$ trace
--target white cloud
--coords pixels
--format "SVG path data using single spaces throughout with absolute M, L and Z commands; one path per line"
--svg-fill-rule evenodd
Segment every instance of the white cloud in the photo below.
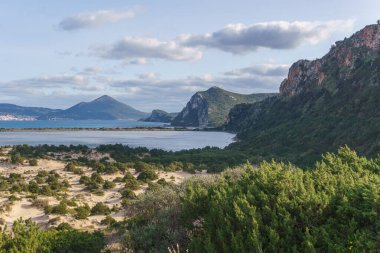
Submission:
M 160 75 L 158 73 L 150 72 L 149 73 L 139 74 L 138 77 L 139 79 L 144 80 L 158 80 Z
M 60 85 L 76 86 L 80 85 L 84 85 L 88 84 L 89 80 L 88 77 L 87 77 L 83 75 L 78 74 L 74 75 L 70 75 L 48 76 L 43 76 L 35 78 L 26 79 L 15 81 L 14 80 L 14 85 L 26 85 L 30 87 L 45 87 L 43 88 L 50 87 L 56 87 Z
M 137 59 L 133 59 L 126 61 L 124 65 L 144 65 L 148 64 L 148 60 L 145 58 L 135 58 Z
M 180 61 L 191 61 L 198 60 L 202 57 L 202 53 L 197 49 L 180 45 L 180 44 L 174 41 L 161 41 L 155 38 L 137 37 L 127 37 L 111 45 L 100 46 L 94 49 L 96 55 L 102 58 L 109 59 L 122 60 L 134 58 L 151 58 L 171 60 Z
M 84 75 L 77 74 L 73 75 L 68 75 L 46 76 L 37 77 L 33 78 L 16 80 L 7 82 L 0 82 L 0 92 L 7 94 L 16 94 L 21 97 L 25 96 L 28 97 L 31 95 L 35 95 L 39 96 L 50 94 L 54 92 L 79 91 L 91 90 L 94 89 L 94 85 L 91 83 L 90 78 Z
M 208 74 L 197 76 L 191 76 L 175 79 L 143 78 L 140 75 L 138 79 L 118 80 L 114 80 L 108 83 L 112 90 L 121 96 L 125 96 L 127 100 L 133 105 L 146 111 L 158 108 L 170 111 L 180 111 L 194 93 L 198 91 L 205 90 L 213 86 L 218 86 L 227 90 L 245 94 L 269 92 L 277 92 L 281 82 L 286 76 L 289 65 L 270 63 L 272 64 L 265 64 L 255 65 L 226 72 L 215 76 Z M 150 73 L 143 76 L 146 77 L 150 76 Z M 137 90 L 137 92 L 131 92 L 131 90 Z
M 94 67 L 88 67 L 83 69 L 80 73 L 84 75 L 93 75 L 98 74 L 103 72 L 105 70 L 101 67 L 96 66 Z
M 181 35 L 172 40 L 163 41 L 156 38 L 142 37 L 127 37 L 112 44 L 99 46 L 93 48 L 93 54 L 104 59 L 123 60 L 125 65 L 135 64 L 140 65 L 146 64 L 148 59 L 161 59 L 177 61 L 194 61 L 202 58 L 202 49 L 213 48 L 228 52 L 235 54 L 246 54 L 260 48 L 281 49 L 290 49 L 298 47 L 305 44 L 316 44 L 328 38 L 335 31 L 351 28 L 353 24 L 354 20 L 334 20 L 332 21 L 322 22 L 318 21 L 314 22 L 298 21 L 292 22 L 282 21 L 278 21 L 258 23 L 252 25 L 236 24 L 231 24 L 218 31 L 202 35 Z
M 203 75 L 194 75 L 181 78 L 170 79 L 166 79 L 154 72 L 149 72 L 139 75 L 135 78 L 118 80 L 113 77 L 104 74 L 105 69 L 100 67 L 93 67 L 85 68 L 81 71 L 77 70 L 75 74 L 69 75 L 45 76 L 0 83 L 0 93 L 5 94 L 9 97 L 6 101 L 17 104 L 21 101 L 26 105 L 44 106 L 48 107 L 52 105 L 63 108 L 71 106 L 76 103 L 88 99 L 92 99 L 102 95 L 107 94 L 114 96 L 124 102 L 141 110 L 150 111 L 157 108 L 163 109 L 169 111 L 180 111 L 194 93 L 198 91 L 205 90 L 213 86 L 217 86 L 235 92 L 249 94 L 249 93 L 272 92 L 276 92 L 281 82 L 286 75 L 284 70 L 288 65 L 274 64 L 268 64 L 254 65 L 247 67 L 225 72 L 218 75 L 212 75 L 207 73 Z M 38 101 L 34 99 L 34 97 L 38 97 Z
M 117 72 L 115 67 L 108 67 L 106 68 L 98 66 L 94 66 L 92 67 L 88 67 L 78 72 L 78 70 L 74 69 L 76 68 L 72 69 L 77 75 L 81 75 L 91 77 L 93 78 L 98 77 L 101 75 L 112 75 L 119 74 L 119 72 Z
M 258 64 L 243 68 L 233 70 L 223 73 L 227 76 L 239 76 L 252 75 L 273 76 L 281 76 L 281 77 L 285 76 L 288 72 L 290 66 L 286 64 L 273 64 L 268 63 L 264 64 Z
M 133 9 L 125 10 L 101 10 L 93 12 L 84 12 L 64 19 L 60 22 L 58 26 L 63 30 L 67 31 L 80 29 L 93 28 L 99 27 L 109 23 L 114 23 L 118 22 L 135 17 L 138 11 L 138 7 Z
M 290 49 L 298 47 L 304 44 L 315 44 L 327 38 L 334 32 L 340 30 L 344 30 L 352 27 L 354 20 L 334 20 L 325 22 L 306 22 L 298 21 L 292 22 L 282 21 L 278 21 L 258 23 L 251 25 L 245 25 L 240 23 L 228 25 L 222 29 L 215 32 L 202 35 L 182 35 L 179 38 L 183 45 L 191 47 L 198 47 L 213 48 L 236 54 L 244 54 L 261 48 L 282 49 Z

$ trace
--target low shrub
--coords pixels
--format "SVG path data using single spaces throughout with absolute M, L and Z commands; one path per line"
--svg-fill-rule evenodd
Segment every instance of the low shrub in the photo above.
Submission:
M 111 213 L 111 211 L 109 207 L 105 204 L 101 202 L 98 202 L 91 210 L 91 215 L 107 215 Z

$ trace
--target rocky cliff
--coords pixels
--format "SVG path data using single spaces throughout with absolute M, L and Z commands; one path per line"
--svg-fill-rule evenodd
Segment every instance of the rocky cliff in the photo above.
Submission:
M 198 92 L 192 96 L 190 100 L 181 112 L 176 116 L 172 122 L 172 126 L 186 126 L 199 127 L 203 128 L 209 126 L 208 115 L 208 103 L 206 99 L 205 99 L 200 92 Z
M 157 109 L 152 111 L 150 116 L 147 118 L 141 120 L 141 121 L 150 122 L 160 122 L 169 123 L 179 114 L 177 113 L 169 113 L 162 110 L 159 110 Z
M 288 77 L 281 83 L 280 90 L 280 96 L 292 96 L 326 84 L 326 77 L 332 77 L 336 80 L 344 81 L 352 78 L 355 69 L 362 60 L 376 56 L 380 50 L 380 25 L 377 24 L 366 26 L 366 27 L 349 38 L 335 43 L 332 47 L 328 54 L 321 58 L 311 61 L 305 60 L 301 60 L 293 64 L 289 71 Z
M 246 150 L 260 157 L 271 158 L 275 156 L 295 162 L 309 164 L 323 152 L 336 150 L 338 147 L 346 144 L 364 154 L 371 156 L 380 153 L 380 24 L 376 24 L 367 26 L 350 37 L 335 43 L 327 54 L 321 58 L 312 61 L 300 60 L 291 66 L 287 77 L 280 85 L 280 95 L 251 105 L 237 106 L 232 109 L 224 129 L 236 132 L 240 141 L 231 146 L 242 150 Z
M 222 125 L 226 121 L 229 112 L 235 105 L 245 103 L 254 103 L 262 100 L 268 97 L 275 95 L 270 93 L 244 95 L 227 91 L 217 87 L 213 87 L 205 91 L 195 93 L 182 111 L 176 116 L 172 122 L 172 126 L 187 126 L 204 128 L 209 127 L 217 127 Z

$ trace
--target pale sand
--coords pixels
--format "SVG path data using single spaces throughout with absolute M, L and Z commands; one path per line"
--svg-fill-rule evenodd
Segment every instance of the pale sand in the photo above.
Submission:
M 39 170 L 55 171 L 61 176 L 60 180 L 68 180 L 71 186 L 65 193 L 68 199 L 74 199 L 80 206 L 86 203 L 92 208 L 97 202 L 102 202 L 106 204 L 111 208 L 114 206 L 120 209 L 122 200 L 119 191 L 124 187 L 124 183 L 116 183 L 116 187 L 112 189 L 106 190 L 104 196 L 98 196 L 86 191 L 84 185 L 79 184 L 80 175 L 76 175 L 72 173 L 63 170 L 67 162 L 43 159 L 38 160 L 38 166 L 29 166 L 26 162 L 25 164 L 16 166 L 10 163 L 1 160 L 8 157 L 0 155 L 0 175 L 8 176 L 11 173 L 19 173 L 23 175 L 27 181 L 33 180 Z M 22 199 L 13 202 L 11 210 L 0 213 L 0 218 L 4 221 L 8 228 L 12 225 L 14 221 L 20 218 L 25 219 L 31 219 L 37 222 L 43 227 L 55 226 L 62 222 L 66 222 L 76 228 L 84 230 L 92 230 L 104 228 L 99 222 L 106 217 L 102 215 L 91 216 L 84 220 L 78 220 L 74 218 L 73 214 L 61 215 L 46 215 L 43 210 L 32 206 L 32 201 L 25 196 L 29 194 L 21 193 L 23 194 L 13 194 Z M 177 184 L 194 175 L 186 172 L 168 172 L 158 171 L 159 179 L 163 178 L 167 181 Z M 122 209 L 110 215 L 116 220 L 121 221 L 125 219 L 125 215 Z M 6 199 L 12 193 L 6 192 L 0 192 L 0 206 L 10 202 Z M 56 205 L 60 201 L 54 197 L 38 196 L 38 199 L 47 200 L 50 205 Z M 102 175 L 102 179 L 111 181 L 118 177 L 123 177 L 122 173 L 116 173 L 111 175 Z M 134 193 L 138 194 L 144 193 L 148 185 L 144 184 Z M 100 159 L 106 156 L 91 152 L 91 159 Z M 93 172 L 90 168 L 82 167 L 85 175 L 90 176 Z M 76 158 L 81 155 L 69 154 L 65 154 L 61 156 L 70 155 Z M 129 170 L 136 177 L 139 175 L 132 169 Z M 69 207 L 72 209 L 75 207 Z

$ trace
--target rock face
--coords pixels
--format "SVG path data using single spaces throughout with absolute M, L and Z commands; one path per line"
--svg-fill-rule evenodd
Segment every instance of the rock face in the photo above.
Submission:
M 192 96 L 190 100 L 187 104 L 185 108 L 176 116 L 172 122 L 172 126 L 188 126 L 204 128 L 208 126 L 208 104 L 207 100 L 203 97 L 201 93 L 198 92 Z
M 234 105 L 245 103 L 254 103 L 274 95 L 273 93 L 269 93 L 245 95 L 230 92 L 217 87 L 213 87 L 205 91 L 195 93 L 182 111 L 176 116 L 172 122 L 172 126 L 187 126 L 203 128 L 212 127 L 219 127 L 226 121 L 229 112 Z
M 140 121 L 151 122 L 158 122 L 169 123 L 179 114 L 177 113 L 169 113 L 162 110 L 161 110 L 155 109 L 157 110 L 153 110 L 151 114 L 148 118 L 143 119 Z
M 363 154 L 370 156 L 380 153 L 380 23 L 367 26 L 350 37 L 335 43 L 327 54 L 321 58 L 312 61 L 301 60 L 293 64 L 289 70 L 288 77 L 280 84 L 280 95 L 251 105 L 237 106 L 232 109 L 224 129 L 238 133 L 239 142 L 232 145 L 241 149 L 249 149 L 250 153 L 269 159 L 277 157 L 301 163 L 310 163 L 323 152 L 332 151 L 343 145 L 348 145 Z
M 339 80 L 347 80 L 351 78 L 358 60 L 378 54 L 380 50 L 380 25 L 378 24 L 367 26 L 360 31 L 354 34 L 351 38 L 336 42 L 332 47 L 329 53 L 320 59 L 312 60 L 314 61 L 300 60 L 292 65 L 289 71 L 288 78 L 281 83 L 280 90 L 280 96 L 291 96 L 299 94 L 308 90 L 313 89 L 317 86 L 323 85 L 326 77 L 326 72 L 329 72 L 329 67 L 339 68 Z

